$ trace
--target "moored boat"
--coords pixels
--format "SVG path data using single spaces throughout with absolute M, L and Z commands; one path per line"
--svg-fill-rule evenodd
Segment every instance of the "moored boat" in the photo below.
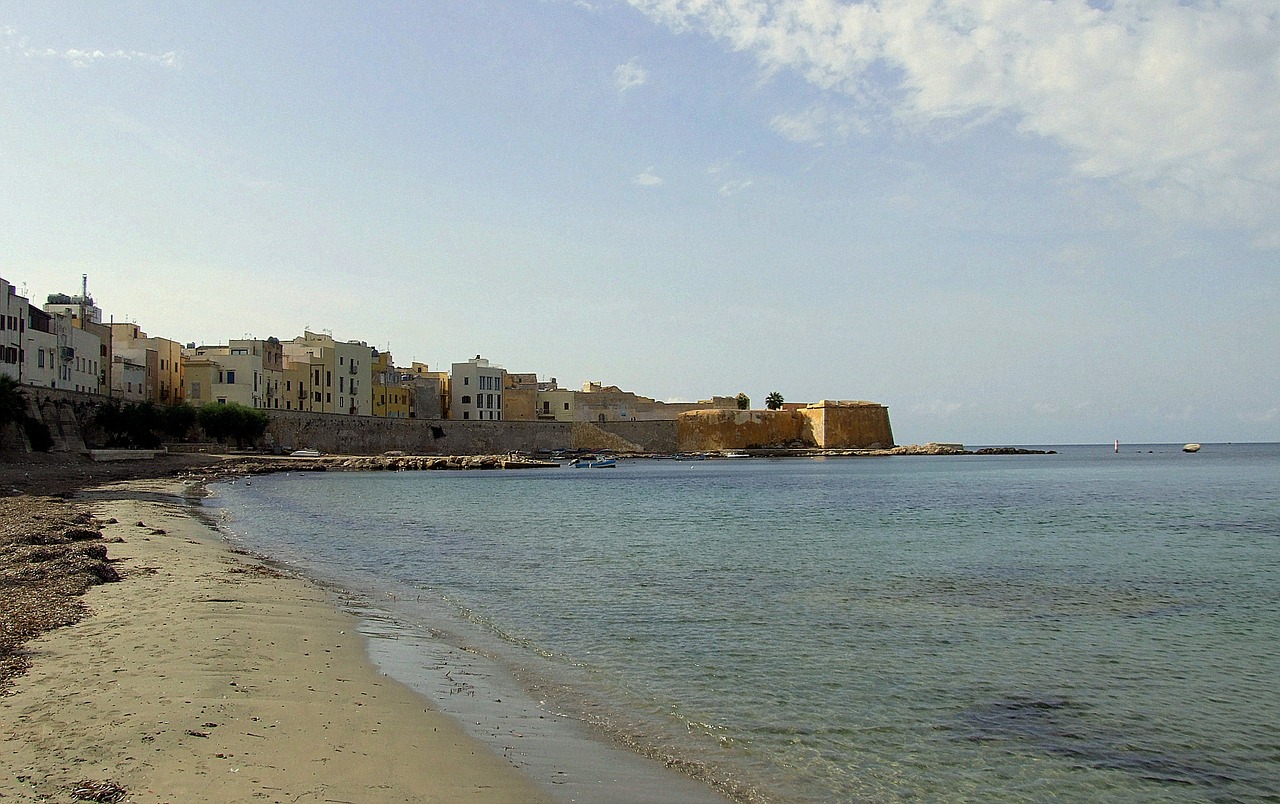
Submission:
M 616 466 L 616 459 L 608 456 L 598 456 L 588 455 L 576 458 L 570 462 L 570 465 L 576 468 L 612 468 Z
M 1193 453 L 1197 452 L 1201 449 L 1201 445 L 1198 443 L 1188 443 L 1183 446 L 1183 451 L 1189 453 Z

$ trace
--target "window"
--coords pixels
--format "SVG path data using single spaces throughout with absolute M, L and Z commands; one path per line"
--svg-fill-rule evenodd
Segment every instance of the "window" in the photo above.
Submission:
M 339 387 L 340 393 L 345 393 L 345 378 L 341 376 L 339 378 Z
M 463 419 L 469 419 L 469 411 L 464 411 L 463 414 Z
M 226 381 L 224 381 L 228 384 L 235 384 L 235 370 L 229 370 L 225 372 Z
M 565 402 L 563 406 L 564 410 L 567 411 L 569 410 L 570 406 L 569 402 Z
M 463 376 L 463 384 L 464 386 L 469 385 L 469 377 L 468 377 Z
M 461 399 L 462 404 L 471 404 L 471 399 L 470 395 L 464 395 Z

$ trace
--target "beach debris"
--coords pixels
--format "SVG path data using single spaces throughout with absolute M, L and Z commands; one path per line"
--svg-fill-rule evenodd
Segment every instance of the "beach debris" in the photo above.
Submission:
M 188 729 L 185 733 L 191 736 L 203 738 L 208 738 L 210 733 L 193 729 Z
M 72 795 L 75 800 L 113 803 L 123 801 L 127 794 L 127 789 L 111 781 L 83 780 L 78 782 L 73 790 Z

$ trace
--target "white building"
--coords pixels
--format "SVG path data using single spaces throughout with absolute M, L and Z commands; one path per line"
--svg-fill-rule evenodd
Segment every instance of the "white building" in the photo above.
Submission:
M 25 335 L 29 303 L 25 297 L 18 295 L 14 286 L 0 277 L 0 375 L 8 376 L 19 383 L 24 382 Z
M 501 367 L 491 365 L 489 361 L 478 356 L 464 363 L 454 363 L 451 367 L 451 403 L 448 418 L 470 420 L 502 420 L 504 378 L 506 371 Z
M 51 388 L 56 387 L 59 374 L 58 343 L 53 316 L 37 307 L 29 305 L 27 324 L 23 382 L 28 385 Z

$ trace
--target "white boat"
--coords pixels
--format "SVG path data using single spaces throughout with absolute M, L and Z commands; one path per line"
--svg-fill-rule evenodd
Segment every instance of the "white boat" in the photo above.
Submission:
M 745 458 L 750 457 L 748 453 L 740 451 L 725 451 L 720 453 L 722 458 Z
M 1189 443 L 1184 445 L 1183 451 L 1189 453 L 1193 453 L 1197 452 L 1201 449 L 1201 445 L 1198 443 Z
M 320 457 L 322 453 L 317 450 L 308 448 L 296 450 L 289 454 L 293 457 Z
M 612 468 L 616 466 L 616 459 L 611 457 L 582 456 L 570 462 L 570 465 L 576 468 Z

